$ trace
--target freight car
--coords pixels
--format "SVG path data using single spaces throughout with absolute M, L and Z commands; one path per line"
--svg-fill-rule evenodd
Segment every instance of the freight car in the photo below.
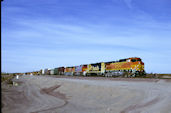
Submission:
M 44 69 L 44 74 L 47 75 L 48 75 L 48 69 L 46 69 L 48 68 Z
M 87 65 L 82 65 L 78 66 L 75 66 L 75 70 L 74 75 L 78 76 L 82 76 L 85 75 L 85 74 L 87 70 Z
M 64 75 L 64 69 L 66 68 L 62 67 L 57 67 L 59 68 L 54 68 L 54 75 Z
M 45 70 L 43 69 L 41 69 L 40 72 L 41 75 L 44 75 L 45 74 Z
M 50 69 L 50 75 L 54 75 L 54 69 Z

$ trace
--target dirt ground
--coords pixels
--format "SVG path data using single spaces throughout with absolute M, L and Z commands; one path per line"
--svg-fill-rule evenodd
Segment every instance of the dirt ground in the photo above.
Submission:
M 115 78 L 81 77 L 63 77 L 41 76 L 32 76 L 26 75 L 28 76 L 22 76 L 17 79 L 12 80 L 20 84 L 17 86 L 10 86 L 3 84 L 1 89 L 2 97 L 2 113 L 171 113 L 171 80 L 165 79 L 167 80 L 161 79 L 144 79 L 138 78 L 140 79 L 128 78 Z

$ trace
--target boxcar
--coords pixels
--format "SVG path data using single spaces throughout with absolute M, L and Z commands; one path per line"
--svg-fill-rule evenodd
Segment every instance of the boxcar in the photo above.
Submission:
M 81 75 L 82 76 L 83 74 L 84 76 L 87 70 L 87 65 L 85 63 L 84 65 L 76 66 L 75 65 L 75 70 L 74 75 L 79 76 Z
M 58 75 L 58 68 L 54 68 L 54 75 Z
M 79 75 L 77 76 L 82 75 L 82 67 L 84 66 L 81 65 L 79 66 L 75 66 L 75 70 L 74 75 Z
M 40 75 L 44 75 L 45 74 L 45 70 L 43 69 L 40 70 Z
M 48 69 L 46 69 L 48 68 L 44 69 L 44 74 L 47 75 L 48 75 Z
M 54 75 L 54 69 L 50 69 L 50 75 Z
M 64 73 L 65 68 L 63 67 L 59 67 L 58 69 L 58 73 L 59 75 L 63 75 Z

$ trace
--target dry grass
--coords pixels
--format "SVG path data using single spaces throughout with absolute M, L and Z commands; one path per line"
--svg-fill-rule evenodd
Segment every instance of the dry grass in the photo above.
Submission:
M 14 79 L 15 75 L 11 74 L 1 74 L 1 83 L 8 82 L 10 82 L 13 77 Z
M 166 79 L 169 78 L 167 79 L 171 78 L 171 74 L 147 74 L 146 77 L 151 78 L 162 78 Z

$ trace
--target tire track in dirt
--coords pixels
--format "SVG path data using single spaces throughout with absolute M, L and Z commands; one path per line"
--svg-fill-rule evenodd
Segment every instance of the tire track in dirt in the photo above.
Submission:
M 132 111 L 142 108 L 152 105 L 158 102 L 160 99 L 161 98 L 158 97 L 154 98 L 154 99 L 143 104 L 132 105 L 126 108 L 122 111 L 119 113 L 130 113 L 128 112 Z
M 56 85 L 48 88 L 44 88 L 40 90 L 40 93 L 50 95 L 60 99 L 64 101 L 65 103 L 63 105 L 59 106 L 52 107 L 47 109 L 40 110 L 32 112 L 30 113 L 36 113 L 43 112 L 56 109 L 59 108 L 61 108 L 68 104 L 68 100 L 67 102 L 68 99 L 65 94 L 61 93 L 58 91 L 54 92 L 54 90 L 60 87 L 62 85 Z
M 18 88 L 19 87 L 9 86 L 7 83 L 6 86 L 3 86 L 1 91 L 2 95 L 2 99 L 1 97 L 2 101 L 1 101 L 3 105 L 2 109 L 4 107 L 6 107 L 8 109 L 14 109 L 22 103 L 24 106 L 29 106 L 29 102 L 27 101 L 29 101 L 27 97 L 24 92 L 24 90 L 20 90 L 24 87 L 23 86 L 25 86 L 22 81 L 14 81 L 20 85 L 21 85 L 22 83 L 22 87 Z

